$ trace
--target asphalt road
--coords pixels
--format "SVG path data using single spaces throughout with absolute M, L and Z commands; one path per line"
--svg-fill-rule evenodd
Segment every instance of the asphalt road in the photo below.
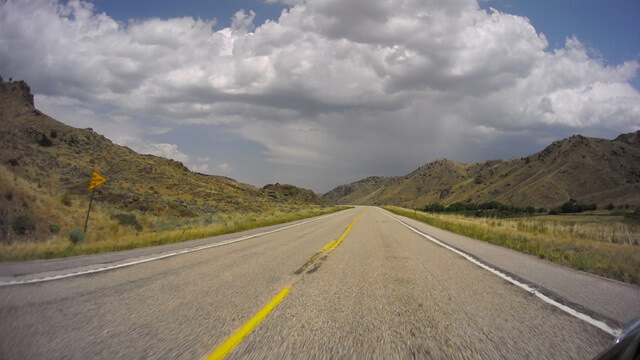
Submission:
M 203 359 L 263 309 L 282 289 L 291 288 L 287 296 L 230 353 L 228 358 L 332 358 L 359 357 L 508 358 L 590 359 L 607 346 L 613 336 L 597 327 L 569 314 L 461 256 L 423 237 L 394 218 L 452 245 L 550 296 L 550 297 L 614 328 L 640 313 L 640 290 L 636 287 L 562 268 L 525 255 L 506 253 L 501 249 L 419 224 L 375 208 L 358 207 L 260 236 L 263 230 L 150 249 L 72 259 L 0 265 L 0 283 L 47 278 L 150 259 L 203 245 L 222 245 L 106 271 L 29 284 L 0 286 L 0 359 L 143 359 Z M 564 289 L 561 285 L 573 278 L 576 283 L 594 284 L 591 289 Z M 618 297 L 609 308 L 602 302 L 612 291 Z M 249 234 L 255 237 L 228 243 Z M 517 259 L 509 265 L 508 257 Z

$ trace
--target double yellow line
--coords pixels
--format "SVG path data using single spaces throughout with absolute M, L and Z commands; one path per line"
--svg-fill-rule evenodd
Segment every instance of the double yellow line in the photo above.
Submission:
M 295 281 L 292 282 L 292 283 L 284 288 L 265 306 L 251 319 L 216 348 L 213 351 L 210 355 L 205 358 L 208 360 L 215 360 L 222 359 L 228 355 L 231 351 L 241 343 L 244 338 L 250 334 L 252 330 L 260 324 L 278 305 L 289 293 Z M 365 209 L 347 228 L 338 240 L 332 241 L 327 244 L 322 248 L 321 252 L 326 252 L 325 256 L 336 248 L 341 243 L 351 230 L 357 221 L 364 215 Z

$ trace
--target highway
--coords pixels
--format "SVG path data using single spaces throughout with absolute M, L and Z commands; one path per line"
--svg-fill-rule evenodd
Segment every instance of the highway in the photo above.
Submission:
M 606 347 L 622 324 L 640 314 L 640 288 L 554 265 L 549 262 L 453 234 L 371 207 L 357 207 L 319 218 L 191 242 L 123 252 L 56 260 L 0 264 L 0 359 L 202 359 L 226 355 L 228 359 L 261 358 L 483 358 L 590 359 Z

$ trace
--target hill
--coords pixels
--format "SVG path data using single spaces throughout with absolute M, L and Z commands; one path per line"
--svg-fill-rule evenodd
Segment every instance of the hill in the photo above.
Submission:
M 555 207 L 573 198 L 582 203 L 595 203 L 603 206 L 607 204 L 640 206 L 640 131 L 628 134 L 623 134 L 612 140 L 585 137 L 580 135 L 554 142 L 543 150 L 527 157 L 504 160 L 486 161 L 474 164 L 465 164 L 444 159 L 429 163 L 404 176 L 386 178 L 372 177 L 349 184 L 339 186 L 323 195 L 324 200 L 338 204 L 384 204 L 418 208 L 437 202 L 447 205 L 456 202 L 466 202 L 481 203 L 495 200 L 503 203 L 520 206 Z
M 134 228 L 139 220 L 126 215 L 133 215 L 146 219 L 145 227 L 153 230 L 200 221 L 209 222 L 219 214 L 247 214 L 275 211 L 287 212 L 310 205 L 327 206 L 326 202 L 310 191 L 290 186 L 268 186 L 263 189 L 240 183 L 226 177 L 206 175 L 192 172 L 179 162 L 151 155 L 140 155 L 126 147 L 117 145 L 91 129 L 80 129 L 68 126 L 44 114 L 35 108 L 29 85 L 22 81 L 5 82 L 0 78 L 0 212 L 0 240 L 5 243 L 25 238 L 42 240 L 61 230 L 63 234 L 74 227 L 82 227 L 89 197 L 88 185 L 92 172 L 96 170 L 107 178 L 108 182 L 96 190 L 94 201 L 95 221 L 102 230 L 106 231 L 128 221 Z M 35 226 L 24 224 L 29 236 L 20 236 L 15 226 L 18 216 L 34 222 Z

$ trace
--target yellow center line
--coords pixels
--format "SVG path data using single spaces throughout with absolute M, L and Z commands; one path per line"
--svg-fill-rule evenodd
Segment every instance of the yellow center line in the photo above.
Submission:
M 207 360 L 215 360 L 224 358 L 236 347 L 241 343 L 243 339 L 269 315 L 288 294 L 293 286 L 297 281 L 295 281 L 288 285 L 265 306 L 252 318 L 214 350 L 210 355 L 205 358 Z M 324 258 L 339 245 L 351 230 L 357 221 L 363 216 L 366 211 L 366 208 L 347 228 L 338 240 L 332 240 L 322 248 L 322 252 L 326 251 Z
M 321 250 L 323 251 L 328 249 L 330 247 L 335 243 L 335 240 L 333 240 L 331 241 L 324 246 Z
M 291 289 L 291 286 L 287 286 L 251 319 L 211 353 L 206 359 L 211 360 L 223 359 L 225 357 L 257 326 L 261 323 L 276 306 L 287 296 Z
M 357 221 L 363 216 L 366 211 L 366 208 L 359 216 L 355 218 L 353 222 L 348 226 L 346 230 L 336 242 L 329 248 L 329 252 L 333 251 L 343 240 L 348 234 L 351 230 Z

